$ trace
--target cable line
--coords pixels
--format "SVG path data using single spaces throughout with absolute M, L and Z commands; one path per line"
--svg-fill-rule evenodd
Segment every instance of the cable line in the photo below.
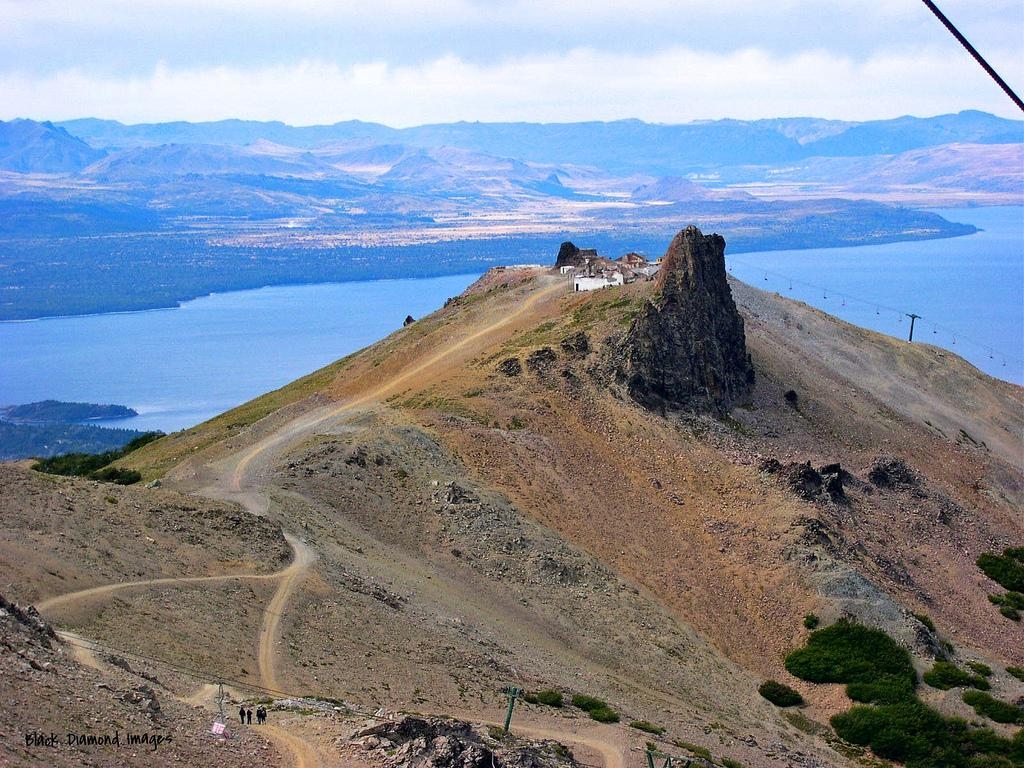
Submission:
M 1011 99 L 1022 112 L 1024 112 L 1024 102 L 996 72 L 973 46 L 931 0 L 922 0 L 925 4 L 939 20 L 973 57 Z

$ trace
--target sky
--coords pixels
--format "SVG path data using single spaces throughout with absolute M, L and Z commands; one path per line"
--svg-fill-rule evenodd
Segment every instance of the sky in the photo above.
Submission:
M 635 118 L 660 123 L 804 116 L 860 121 L 909 115 L 926 116 L 976 109 L 1019 119 L 1022 113 L 919 0 L 491 0 L 65 0 L 0 0 L 0 119 L 61 120 L 94 116 L 129 123 L 238 118 L 312 125 L 358 119 L 399 127 L 451 121 L 565 122 Z M 937 4 L 1013 88 L 1024 97 L 1024 3 L 1019 0 L 935 0 Z

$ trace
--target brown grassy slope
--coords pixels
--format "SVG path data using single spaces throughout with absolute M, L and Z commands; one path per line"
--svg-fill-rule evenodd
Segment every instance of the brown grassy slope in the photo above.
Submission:
M 822 516 L 822 507 L 797 500 L 755 470 L 759 457 L 841 462 L 862 477 L 873 458 L 882 453 L 899 455 L 926 476 L 938 495 L 964 507 L 969 517 L 958 526 L 943 526 L 937 539 L 914 515 L 923 506 L 912 499 L 866 500 L 861 505 L 872 514 L 841 537 L 848 553 L 864 547 L 873 554 L 858 564 L 880 578 L 891 564 L 887 587 L 919 609 L 936 614 L 943 629 L 1013 657 L 1015 632 L 992 617 L 984 592 L 991 588 L 972 566 L 979 551 L 1020 540 L 1020 470 L 1008 461 L 1020 453 L 1021 389 L 987 378 L 953 356 L 855 329 L 806 307 L 737 287 L 760 380 L 750 408 L 734 412 L 746 434 L 708 442 L 698 433 L 710 425 L 693 425 L 647 413 L 609 394 L 605 380 L 587 373 L 600 357 L 599 351 L 573 362 L 567 377 L 561 339 L 585 328 L 593 346 L 627 326 L 644 286 L 544 302 L 497 347 L 473 346 L 442 367 L 411 375 L 424 359 L 435 359 L 450 341 L 470 336 L 478 325 L 525 300 L 530 290 L 505 276 L 492 276 L 460 301 L 350 359 L 326 391 L 337 401 L 388 398 L 391 404 L 422 413 L 422 420 L 440 433 L 484 482 L 505 492 L 521 509 L 643 584 L 737 658 L 764 672 L 778 669 L 778 660 L 798 634 L 796 619 L 819 599 L 804 585 L 792 558 L 793 523 L 805 515 Z M 560 356 L 553 369 L 510 378 L 495 373 L 495 364 L 512 355 L 522 360 L 545 344 Z M 791 386 L 801 393 L 799 412 L 784 405 L 780 394 Z M 463 417 L 456 428 L 436 418 L 437 413 Z M 897 522 L 906 523 L 897 539 L 885 533 Z M 895 521 L 891 515 L 901 506 L 911 510 Z M 904 577 L 919 562 L 920 578 Z
M 236 507 L 167 490 L 120 486 L 43 474 L 12 464 L 0 464 L 0 579 L 9 598 L 27 603 L 104 584 L 167 577 L 215 575 L 226 572 L 265 573 L 279 569 L 291 555 L 277 525 L 249 514 Z

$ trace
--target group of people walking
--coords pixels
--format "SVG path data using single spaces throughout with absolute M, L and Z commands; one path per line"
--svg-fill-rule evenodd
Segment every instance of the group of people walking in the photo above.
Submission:
M 239 710 L 239 717 L 242 724 L 252 724 L 253 710 L 249 709 L 242 705 Z M 265 724 L 267 717 L 267 710 L 261 705 L 256 710 L 257 724 Z

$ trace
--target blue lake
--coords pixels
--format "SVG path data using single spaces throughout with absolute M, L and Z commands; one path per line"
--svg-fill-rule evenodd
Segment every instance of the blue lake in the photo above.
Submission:
M 756 287 L 803 301 L 852 323 L 904 339 L 909 338 L 910 314 L 917 314 L 913 340 L 948 348 L 990 375 L 1018 383 L 1024 383 L 1024 207 L 1009 207 L 936 210 L 951 221 L 973 224 L 983 231 L 965 237 L 860 247 L 758 252 L 727 256 L 727 268 L 735 277 Z
M 44 399 L 121 404 L 134 408 L 140 416 L 104 424 L 133 429 L 170 431 L 189 427 L 295 379 L 378 340 L 401 327 L 407 315 L 419 318 L 442 306 L 446 298 L 460 293 L 479 276 L 474 274 L 431 278 L 274 287 L 213 295 L 190 301 L 174 309 L 0 323 L 0 405 L 20 404 Z
M 0 323 L 0 406 L 48 399 L 124 404 L 139 411 L 141 416 L 109 425 L 168 431 L 189 427 L 376 341 L 401 326 L 407 314 L 418 318 L 440 307 L 447 297 L 457 295 L 476 278 L 476 274 L 431 278 L 277 287 L 207 296 L 167 310 Z M 851 248 L 761 252 L 726 257 L 730 271 L 745 282 L 801 300 L 860 325 L 906 339 L 909 321 L 905 313 L 918 314 L 914 339 L 950 348 L 993 376 L 1024 382 L 1024 207 L 946 210 L 945 217 L 982 227 L 983 232 L 962 238 Z

